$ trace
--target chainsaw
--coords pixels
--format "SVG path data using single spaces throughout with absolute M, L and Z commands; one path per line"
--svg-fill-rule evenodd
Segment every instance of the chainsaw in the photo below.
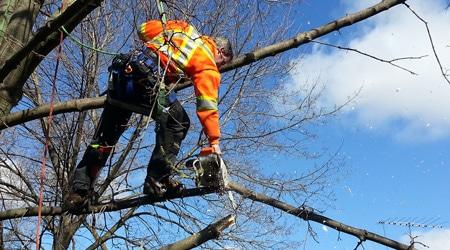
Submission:
M 218 192 L 222 194 L 228 193 L 227 194 L 233 209 L 237 210 L 237 206 L 231 191 L 227 191 L 228 186 L 229 182 L 229 178 L 226 164 L 222 158 L 219 154 L 214 153 L 204 156 L 201 155 L 187 161 L 186 163 L 186 167 L 194 170 L 195 174 L 195 182 L 197 187 L 210 187 L 217 188 Z

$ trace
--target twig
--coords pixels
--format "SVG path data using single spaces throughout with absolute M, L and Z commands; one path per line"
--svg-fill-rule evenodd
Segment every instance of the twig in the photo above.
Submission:
M 429 27 L 427 22 L 416 13 L 407 3 L 402 3 L 422 22 L 423 22 L 426 28 L 429 40 L 434 54 L 437 62 L 441 71 L 442 75 L 449 85 L 450 85 L 450 81 L 447 77 L 447 75 L 444 71 L 443 67 L 437 54 L 434 44 Z
M 357 250 L 359 247 L 360 246 L 364 249 L 365 249 L 363 245 L 364 240 L 360 240 L 355 247 L 354 250 Z
M 366 56 L 381 62 L 387 63 L 391 65 L 407 72 L 413 75 L 419 75 L 413 71 L 410 70 L 398 65 L 392 62 L 403 60 L 414 60 L 421 59 L 428 56 L 428 55 L 419 56 L 415 57 L 408 57 L 398 58 L 390 60 L 386 60 L 372 55 L 352 48 L 335 45 L 319 41 L 312 41 L 311 42 L 340 49 L 355 52 L 362 55 Z

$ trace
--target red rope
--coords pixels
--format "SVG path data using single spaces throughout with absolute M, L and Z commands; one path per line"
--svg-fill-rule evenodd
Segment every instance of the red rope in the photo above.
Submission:
M 53 115 L 54 101 L 56 94 L 56 83 L 62 50 L 62 45 L 64 38 L 63 32 L 60 32 L 60 41 L 58 46 L 56 62 L 54 74 L 52 78 L 52 90 L 50 102 L 50 106 L 49 115 L 47 121 L 47 125 L 48 123 L 46 134 L 45 133 L 46 139 L 42 159 L 42 163 L 40 177 L 40 190 L 39 195 L 38 214 L 38 218 L 36 230 L 36 250 L 40 250 L 40 231 L 42 216 L 42 210 L 44 194 L 44 184 L 46 173 L 46 160 L 49 146 L 50 142 L 50 135 L 51 125 L 53 121 Z M 61 7 L 61 13 L 64 8 L 64 0 Z

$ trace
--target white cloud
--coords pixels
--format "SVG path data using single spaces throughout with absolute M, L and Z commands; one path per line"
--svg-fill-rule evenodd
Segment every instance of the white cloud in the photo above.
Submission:
M 415 249 L 420 250 L 424 249 L 431 250 L 448 250 L 450 247 L 450 229 L 445 229 L 440 230 L 433 230 L 428 232 L 422 233 L 416 233 L 418 232 L 411 234 L 414 236 L 419 236 L 414 241 L 419 242 L 424 244 L 428 247 L 426 247 L 420 244 L 415 244 Z M 409 236 L 403 236 L 401 240 L 401 241 L 405 243 L 409 243 L 411 241 L 410 240 Z
M 362 90 L 353 106 L 346 109 L 349 119 L 356 119 L 360 125 L 383 129 L 393 134 L 397 139 L 408 140 L 428 140 L 437 139 L 450 135 L 450 86 L 442 77 L 430 46 L 425 26 L 405 6 L 398 6 L 361 24 L 357 24 L 360 32 L 354 32 L 358 36 L 352 38 L 344 45 L 387 60 L 396 58 L 429 55 L 419 60 L 406 60 L 396 61 L 397 64 L 417 73 L 416 76 L 389 65 L 352 52 L 340 50 L 331 50 L 322 46 L 315 46 L 311 54 L 302 56 L 300 63 L 292 75 L 293 84 L 297 89 L 304 87 L 305 83 L 318 80 L 326 86 L 323 99 L 324 105 L 330 105 L 343 103 L 358 90 Z M 450 12 L 445 11 L 446 3 L 440 0 L 433 1 L 408 1 L 412 8 L 429 23 L 436 49 L 444 67 L 450 68 Z M 349 7 L 349 12 L 362 7 L 360 3 L 366 1 L 352 1 L 353 5 Z M 346 0 L 346 5 L 351 3 Z

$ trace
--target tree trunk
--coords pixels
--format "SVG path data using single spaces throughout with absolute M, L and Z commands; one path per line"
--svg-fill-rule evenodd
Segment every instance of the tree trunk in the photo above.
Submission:
M 69 0 L 68 3 L 72 3 L 67 8 L 65 12 L 51 20 L 37 30 L 35 35 L 31 37 L 31 29 L 44 0 L 6 0 L 17 4 L 6 31 L 6 40 L 2 43 L 0 43 L 0 47 L 12 44 L 16 50 L 10 48 L 0 55 L 0 65 L 4 65 L 0 69 L 2 82 L 0 82 L 0 116 L 8 114 L 12 108 L 18 103 L 22 96 L 22 89 L 26 81 L 32 73 L 41 62 L 61 41 L 61 33 L 58 29 L 63 25 L 68 32 L 71 32 L 84 18 L 101 4 L 104 0 Z M 25 34 L 21 41 L 11 36 L 7 36 L 11 29 L 18 34 Z
M 0 15 L 2 16 L 0 20 L 0 64 L 1 64 L 23 46 L 30 38 L 32 34 L 32 28 L 38 13 L 43 3 L 43 0 L 4 0 L 0 5 Z M 12 107 L 16 105 L 22 96 L 22 90 L 24 82 L 17 81 L 21 76 L 27 59 L 23 59 L 14 71 L 6 77 L 4 81 L 0 83 L 0 115 L 9 113 Z
M 55 250 L 64 250 L 68 249 L 69 246 L 74 234 L 77 230 L 79 228 L 80 224 L 79 222 L 73 222 L 70 217 L 72 217 L 70 215 L 68 216 L 62 216 L 61 218 L 61 222 L 58 227 L 58 229 L 53 238 L 53 244 L 52 249 Z

